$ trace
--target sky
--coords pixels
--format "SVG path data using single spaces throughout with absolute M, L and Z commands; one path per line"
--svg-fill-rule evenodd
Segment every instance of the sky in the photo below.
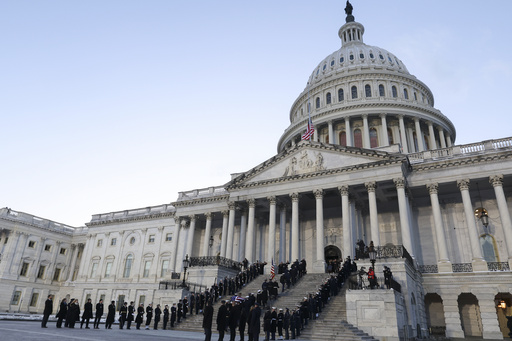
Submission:
M 134 1 L 130 0 L 38 1 L 0 1 L 0 112 L 1 126 L 0 143 L 2 147 L 0 206 L 73 226 L 83 226 L 95 214 L 172 203 L 181 191 L 224 185 L 233 174 L 246 171 L 276 154 L 278 140 L 289 124 L 289 111 L 294 101 L 304 89 L 309 76 L 322 59 L 342 46 L 337 33 L 345 21 L 345 1 L 333 0 L 190 1 L 162 0 Z M 457 130 L 456 145 L 512 136 L 510 106 L 506 104 L 512 93 L 512 53 L 510 16 L 512 1 L 439 0 L 423 1 L 397 0 L 385 3 L 375 0 L 352 0 L 355 19 L 365 26 L 364 43 L 388 50 L 402 60 L 410 72 L 429 87 L 434 95 L 434 106 L 453 122 Z

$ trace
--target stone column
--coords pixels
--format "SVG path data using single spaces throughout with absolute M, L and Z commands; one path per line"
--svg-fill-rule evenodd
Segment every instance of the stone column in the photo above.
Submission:
M 395 178 L 393 180 L 396 186 L 398 199 L 400 220 L 400 225 L 402 240 L 404 246 L 411 256 L 414 258 L 414 254 L 412 236 L 411 232 L 409 214 L 408 215 L 409 210 L 408 201 L 405 192 L 405 178 Z
M 415 129 L 417 140 L 419 152 L 421 152 L 425 150 L 426 149 L 424 145 L 423 135 L 421 130 L 419 118 L 415 117 L 414 119 L 415 125 Z
M 342 212 L 342 218 L 343 240 L 343 246 L 344 258 L 349 256 L 354 260 L 354 251 L 352 231 L 352 226 L 350 222 L 350 216 L 349 193 L 349 188 L 346 184 L 342 186 L 338 187 L 341 196 Z
M 221 247 L 220 256 L 222 257 L 226 257 L 226 250 L 228 235 L 228 222 L 229 212 L 228 210 L 224 210 L 223 212 L 222 210 L 223 219 L 221 239 Z
M 447 147 L 451 147 L 452 145 L 451 137 L 450 136 L 448 132 L 446 130 L 445 132 L 445 138 L 447 145 Z
M 247 200 L 249 208 L 248 215 L 248 223 L 246 243 L 246 249 L 245 258 L 247 258 L 250 263 L 254 262 L 254 253 L 255 231 L 255 198 Z
M 464 338 L 464 333 L 462 329 L 458 304 L 458 298 L 459 292 L 454 292 L 453 293 L 451 289 L 450 292 L 442 293 L 441 298 L 442 296 L 444 315 L 446 327 L 446 337 L 451 338 Z M 493 313 L 496 319 L 496 312 Z
M 446 143 L 445 138 L 444 131 L 442 127 L 438 127 L 439 137 L 440 142 L 441 146 L 441 148 L 446 148 Z
M 366 148 L 370 148 L 371 145 L 370 140 L 370 134 L 368 122 L 368 116 L 367 114 L 363 114 L 362 116 L 363 120 L 363 127 L 364 131 L 363 136 L 363 147 Z
M 279 224 L 280 228 L 280 235 L 279 258 L 279 262 L 286 262 L 287 259 L 286 254 L 286 206 L 281 204 L 280 209 L 280 220 Z
M 72 251 L 71 262 L 70 266 L 68 270 L 68 275 L 66 281 L 68 282 L 72 281 L 72 278 L 74 271 L 76 265 L 77 255 L 78 248 L 76 244 L 72 244 L 71 247 Z
M 427 121 L 427 122 L 429 133 L 430 149 L 432 150 L 437 149 L 435 137 L 435 135 L 432 122 L 431 121 Z
M 189 237 L 188 235 L 186 254 L 190 257 L 188 258 L 192 257 L 193 244 L 195 231 L 196 221 L 196 216 L 194 215 L 190 215 L 189 218 L 190 218 Z
M 19 268 L 14 265 L 21 259 L 21 254 L 19 250 L 23 251 L 25 248 L 26 239 L 28 235 L 24 233 L 17 231 L 13 231 L 15 232 L 11 233 L 10 239 L 13 239 L 9 243 L 9 249 L 4 254 L 3 262 L 5 262 L 7 257 L 11 257 L 9 264 L 6 268 L 8 273 L 14 273 L 19 276 L 19 273 L 14 272 Z M 11 252 L 14 244 L 14 251 Z
M 329 143 L 331 144 L 335 144 L 335 137 L 333 129 L 333 125 L 332 120 L 330 121 L 328 121 L 328 129 Z
M 380 240 L 380 236 L 377 206 L 376 195 L 375 191 L 377 187 L 376 182 L 366 182 L 365 186 L 368 192 L 370 220 L 371 234 L 371 240 L 373 240 L 375 246 L 381 246 Z
M 512 266 L 512 223 L 503 188 L 503 175 L 494 175 L 489 177 L 489 182 L 493 185 L 497 202 L 499 212 L 508 253 L 508 260 L 510 265 Z
M 243 208 L 241 212 L 240 232 L 239 249 L 238 261 L 243 261 L 245 257 L 246 238 L 247 224 L 247 212 L 245 208 Z
M 409 153 L 407 140 L 406 135 L 404 120 L 404 115 L 398 115 L 399 120 L 399 124 L 401 140 L 401 144 L 403 153 Z
M 176 262 L 179 243 L 179 239 L 181 226 L 181 218 L 179 217 L 175 217 L 175 233 L 173 245 L 173 250 L 172 248 L 171 255 L 170 266 L 173 272 L 176 272 L 177 267 L 176 266 Z
M 478 231 L 475 222 L 475 218 L 473 210 L 470 196 L 469 191 L 469 187 L 470 179 L 465 179 L 463 180 L 458 180 L 457 185 L 461 193 L 464 209 L 465 216 L 467 223 L 469 237 L 471 246 L 472 256 L 472 261 L 473 271 L 488 271 L 487 264 L 483 258 L 481 249 L 479 241 Z
M 503 335 L 501 332 L 499 324 L 496 313 L 495 297 L 495 293 L 491 292 L 485 292 L 479 293 L 475 293 L 478 300 L 478 304 L 480 309 L 480 314 L 482 323 L 483 331 L 483 339 L 490 339 L 499 340 L 503 339 Z
M 434 219 L 434 223 L 436 231 L 437 242 L 439 255 L 438 265 L 438 269 L 439 273 L 444 272 L 452 272 L 451 263 L 448 256 L 448 251 L 446 242 L 446 238 L 443 224 L 441 211 L 438 198 L 438 183 L 433 183 L 426 186 L 430 194 L 431 203 L 432 207 L 432 211 Z
M 270 206 L 269 207 L 269 227 L 268 242 L 267 257 L 266 261 L 270 264 L 273 264 L 270 262 L 274 261 L 274 265 L 277 261 L 275 259 L 275 250 L 276 228 L 276 196 L 269 196 L 268 198 Z
M 228 228 L 227 242 L 226 251 L 226 258 L 231 259 L 233 258 L 233 247 L 235 223 L 235 203 L 233 202 L 229 202 L 228 205 L 229 209 Z
M 317 272 L 325 272 L 325 268 L 324 237 L 324 225 L 323 202 L 323 189 L 315 189 L 314 192 L 316 202 L 316 257 L 315 268 Z
M 380 145 L 383 146 L 388 146 L 389 144 L 389 139 L 387 127 L 386 115 L 387 114 L 383 113 L 381 115 L 380 113 L 381 123 L 381 130 L 382 140 Z
M 209 250 L 210 246 L 209 245 L 211 234 L 212 217 L 212 213 L 208 211 L 205 215 L 206 219 L 205 234 L 203 242 L 203 256 L 205 257 L 210 256 L 209 254 Z
M 291 228 L 292 248 L 291 250 L 292 258 L 289 262 L 293 262 L 299 258 L 299 193 L 294 193 L 290 195 L 292 199 L 292 224 Z
M 346 145 L 349 146 L 353 146 L 352 131 L 350 123 L 350 117 L 345 117 L 345 122 L 346 140 Z

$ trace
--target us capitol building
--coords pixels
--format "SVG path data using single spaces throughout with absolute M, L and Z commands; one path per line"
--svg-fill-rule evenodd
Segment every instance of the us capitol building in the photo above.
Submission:
M 357 241 L 373 242 L 376 252 L 376 273 L 380 278 L 384 265 L 389 266 L 402 290 L 346 290 L 347 322 L 380 339 L 398 339 L 398 332 L 407 328 L 412 335 L 438 332 L 448 337 L 478 336 L 487 339 L 502 339 L 506 332 L 506 315 L 512 315 L 512 220 L 512 137 L 502 138 L 463 145 L 456 145 L 456 130 L 450 119 L 434 107 L 434 97 L 429 87 L 411 74 L 403 62 L 390 51 L 363 43 L 364 26 L 354 20 L 349 8 L 345 23 L 338 32 L 342 47 L 326 57 L 315 67 L 289 113 L 290 124 L 277 143 L 277 154 L 246 172 L 234 174 L 225 185 L 180 192 L 176 201 L 156 206 L 93 215 L 91 220 L 82 227 L 73 227 L 7 208 L 0 209 L 0 308 L 2 312 L 42 313 L 47 294 L 55 295 L 55 309 L 63 297 L 77 297 L 83 305 L 87 298 L 148 303 L 171 304 L 186 292 L 174 285 L 183 279 L 183 259 L 190 259 L 186 280 L 200 290 L 233 273 L 232 265 L 246 258 L 251 262 L 266 261 L 265 272 L 270 272 L 270 264 L 306 259 L 309 273 L 323 273 L 330 261 L 356 258 Z M 308 108 L 316 131 L 310 140 L 302 140 L 308 121 Z M 370 266 L 370 259 L 356 259 L 357 266 Z

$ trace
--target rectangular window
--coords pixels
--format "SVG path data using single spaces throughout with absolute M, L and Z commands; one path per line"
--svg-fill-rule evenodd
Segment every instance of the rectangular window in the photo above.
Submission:
M 4 244 L 7 244 L 9 238 L 7 236 L 4 241 Z
M 148 242 L 150 243 L 154 243 L 155 241 L 155 235 L 149 235 L 149 239 Z
M 93 278 L 96 276 L 97 269 L 98 265 L 98 263 L 93 263 L 92 266 L 91 270 L 91 274 L 90 277 Z
M 37 276 L 37 278 L 42 279 L 43 279 L 45 272 L 46 266 L 41 265 L 39 268 Z
M 61 248 L 60 250 L 60 254 L 63 255 L 67 254 L 66 253 L 66 248 Z
M 142 304 L 146 303 L 145 302 L 145 295 L 141 295 L 139 298 L 139 305 Z
M 102 245 L 103 240 L 101 239 L 100 238 L 97 242 L 97 247 L 101 247 Z
M 169 264 L 169 260 L 163 260 L 162 264 L 161 273 L 161 277 L 162 277 L 166 276 L 168 269 Z
M 105 294 L 101 294 L 103 295 L 100 295 L 100 301 L 101 299 L 104 303 L 106 295 Z
M 168 242 L 172 241 L 172 233 L 168 233 L 167 232 L 165 241 Z
M 117 242 L 117 239 L 116 238 L 112 238 L 111 241 L 111 246 L 115 246 Z
M 29 241 L 28 246 L 30 248 L 35 248 L 35 246 L 36 242 L 34 241 Z
M 39 295 L 38 293 L 33 293 L 31 298 L 30 305 L 31 307 L 35 307 L 37 304 L 38 299 Z
M 90 298 L 91 300 L 91 294 L 90 293 L 86 295 L 85 302 L 87 302 Z
M 44 250 L 47 251 L 51 251 L 51 245 L 47 244 L 46 243 Z
M 20 273 L 20 276 L 26 276 L 28 271 L 29 265 L 29 263 L 25 262 L 23 262 Z
M 54 281 L 59 281 L 61 270 L 60 268 L 56 268 L 54 273 L 53 280 Z
M 113 263 L 112 262 L 109 262 L 106 264 L 105 273 L 104 277 L 106 278 L 109 278 L 110 276 L 112 265 Z
M 11 301 L 10 305 L 18 305 L 20 300 L 21 295 L 21 291 L 14 291 Z
M 149 274 L 151 266 L 151 261 L 145 261 L 143 276 L 145 278 L 149 277 Z
M 120 307 L 124 304 L 125 296 L 126 295 L 120 295 L 119 294 L 117 303 L 116 308 L 116 310 L 119 311 Z

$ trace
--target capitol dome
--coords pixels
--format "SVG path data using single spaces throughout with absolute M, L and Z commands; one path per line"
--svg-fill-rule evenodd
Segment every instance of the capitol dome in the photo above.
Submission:
M 398 146 L 400 151 L 407 154 L 451 147 L 455 140 L 456 132 L 452 122 L 438 110 L 434 108 L 434 97 L 429 88 L 410 73 L 404 63 L 392 53 L 380 47 L 367 45 L 363 42 L 364 26 L 355 21 L 351 13 L 347 16 L 346 23 L 337 31 L 341 41 L 341 48 L 327 56 L 315 67 L 308 80 L 305 88 L 295 101 L 290 111 L 290 124 L 278 142 L 278 152 L 290 147 L 301 141 L 310 115 L 315 129 L 313 141 L 349 147 L 396 150 L 393 146 Z

